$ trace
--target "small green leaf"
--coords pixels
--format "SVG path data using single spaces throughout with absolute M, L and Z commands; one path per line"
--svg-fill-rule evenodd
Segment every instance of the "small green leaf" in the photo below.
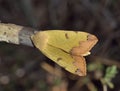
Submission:
M 107 68 L 106 71 L 105 75 L 101 80 L 101 82 L 104 86 L 104 84 L 109 86 L 110 88 L 114 88 L 114 85 L 111 81 L 115 76 L 117 73 L 117 68 L 114 64 L 113 66 Z

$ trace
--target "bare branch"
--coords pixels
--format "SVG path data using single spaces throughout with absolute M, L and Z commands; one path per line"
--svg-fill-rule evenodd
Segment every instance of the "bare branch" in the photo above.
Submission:
M 33 48 L 33 46 L 30 36 L 34 34 L 35 30 L 37 33 L 37 30 L 30 28 L 25 27 L 13 24 L 8 24 L 0 23 L 0 41 L 3 41 L 9 43 L 17 44 L 21 44 L 29 46 L 32 46 Z

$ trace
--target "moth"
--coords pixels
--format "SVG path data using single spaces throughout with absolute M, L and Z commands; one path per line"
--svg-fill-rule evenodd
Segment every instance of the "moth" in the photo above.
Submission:
M 75 31 L 59 30 L 44 30 L 46 31 L 42 31 L 35 33 L 37 34 L 32 35 L 31 38 L 35 46 L 45 55 L 56 63 L 62 67 L 66 70 L 74 74 L 81 76 L 85 76 L 86 74 L 86 62 L 84 56 L 86 56 L 90 54 L 90 51 L 95 44 L 96 44 L 98 40 L 97 37 L 89 33 L 79 31 Z

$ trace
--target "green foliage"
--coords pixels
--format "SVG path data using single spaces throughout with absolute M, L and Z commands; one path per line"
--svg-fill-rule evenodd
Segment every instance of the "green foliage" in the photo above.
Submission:
M 101 63 L 97 63 L 96 62 L 88 64 L 88 68 L 87 66 L 89 72 L 97 70 L 103 70 L 104 68 L 104 67 Z
M 105 75 L 101 80 L 102 84 L 104 85 L 104 84 L 109 86 L 110 88 L 114 88 L 114 85 L 111 81 L 115 76 L 117 73 L 117 68 L 114 64 L 113 66 L 107 68 L 105 74 Z
M 56 78 L 54 81 L 54 85 L 60 85 L 62 81 L 61 78 Z

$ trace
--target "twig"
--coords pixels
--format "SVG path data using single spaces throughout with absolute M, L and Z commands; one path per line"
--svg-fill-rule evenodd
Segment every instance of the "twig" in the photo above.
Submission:
M 103 64 L 108 65 L 116 65 L 120 70 L 120 65 L 119 61 L 109 59 L 101 57 L 96 57 L 98 56 L 94 57 L 96 56 L 92 57 L 93 56 L 90 57 L 91 59 L 92 60 L 103 63 Z
M 91 82 L 89 82 L 86 84 L 89 90 L 90 91 L 97 91 L 97 90 L 94 84 L 90 81 Z
M 34 32 L 37 32 L 37 30 L 30 28 L 25 27 L 13 24 L 8 24 L 0 23 L 0 41 L 4 41 L 4 42 L 16 44 L 21 44 L 33 47 L 33 46 L 30 36 L 34 34 Z
M 103 91 L 107 91 L 107 85 L 105 84 L 103 84 Z

